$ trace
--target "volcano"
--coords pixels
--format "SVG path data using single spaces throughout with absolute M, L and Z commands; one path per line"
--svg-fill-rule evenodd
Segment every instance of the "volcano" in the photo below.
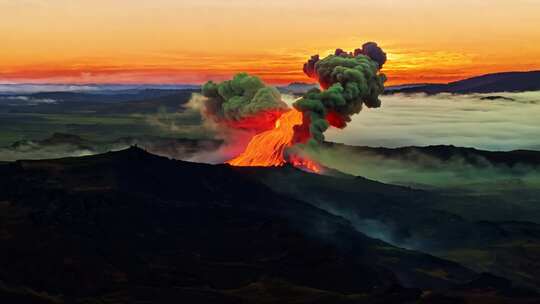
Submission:
M 351 116 L 360 112 L 364 105 L 371 108 L 379 107 L 381 103 L 378 96 L 383 93 L 386 76 L 380 72 L 387 58 L 383 50 L 375 42 L 369 42 L 351 52 L 346 52 L 341 49 L 336 49 L 335 53 L 322 59 L 317 55 L 312 56 L 303 66 L 304 74 L 318 81 L 320 88 L 314 88 L 293 103 L 292 108 L 283 101 L 277 88 L 265 85 L 260 78 L 243 73 L 239 73 L 229 80 L 218 83 L 210 81 L 203 85 L 201 92 L 204 97 L 200 108 L 202 116 L 223 127 L 252 131 L 255 135 L 241 154 L 226 163 L 239 167 L 254 166 L 269 167 L 282 166 L 287 163 L 312 172 L 320 172 L 320 166 L 308 158 L 300 151 L 304 147 L 297 144 L 307 144 L 313 148 L 324 141 L 324 132 L 330 127 L 345 128 L 351 120 Z M 294 145 L 296 152 L 291 152 Z M 268 115 L 270 113 L 280 116 Z
M 270 168 L 240 168 L 223 165 L 210 165 L 171 160 L 153 155 L 137 148 L 87 157 L 37 161 L 21 161 L 0 165 L 0 246 L 0 298 L 7 303 L 121 303 L 186 301 L 193 303 L 349 303 L 399 303 L 419 301 L 423 290 L 438 295 L 427 303 L 446 303 L 472 291 L 464 287 L 452 289 L 453 297 L 443 295 L 447 290 L 471 283 L 477 298 L 485 291 L 490 297 L 496 294 L 491 283 L 476 280 L 485 277 L 455 263 L 411 250 L 404 250 L 362 234 L 346 220 L 303 201 L 274 191 L 244 170 L 260 172 L 275 170 L 287 175 L 289 170 L 316 178 L 323 177 L 301 171 L 289 166 Z M 389 195 L 409 191 L 403 188 L 357 179 L 356 187 L 368 187 Z M 340 184 L 340 178 L 324 177 L 329 184 Z

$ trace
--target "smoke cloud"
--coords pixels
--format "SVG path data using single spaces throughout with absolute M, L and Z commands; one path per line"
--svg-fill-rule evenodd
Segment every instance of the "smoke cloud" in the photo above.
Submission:
M 351 116 L 360 112 L 364 105 L 371 108 L 380 107 L 381 103 L 379 95 L 383 93 L 386 76 L 379 72 L 386 61 L 386 55 L 376 43 L 366 43 L 362 48 L 350 53 L 337 49 L 334 55 L 330 55 L 321 60 L 318 55 L 312 56 L 304 66 L 304 72 L 310 77 L 318 80 L 323 90 L 315 89 L 310 90 L 305 96 L 294 103 L 294 107 L 298 110 L 308 114 L 309 120 L 309 131 L 311 135 L 310 143 L 319 143 L 324 141 L 324 132 L 331 126 L 343 129 L 351 120 Z
M 335 54 L 320 59 L 318 55 L 312 56 L 304 66 L 303 71 L 310 77 L 319 81 L 322 90 L 316 88 L 309 91 L 301 98 L 295 101 L 292 106 L 304 114 L 304 122 L 302 126 L 295 129 L 296 136 L 295 143 L 308 143 L 317 144 L 324 141 L 324 132 L 331 126 L 344 129 L 351 120 L 351 116 L 361 111 L 364 105 L 371 108 L 379 107 L 381 103 L 379 95 L 383 93 L 386 76 L 379 71 L 386 61 L 386 55 L 380 47 L 374 42 L 368 42 L 360 48 L 348 53 L 340 49 L 335 50 Z M 243 73 L 239 73 L 231 80 L 218 83 L 210 81 L 203 85 L 202 94 L 205 98 L 202 102 L 201 112 L 203 116 L 220 126 L 225 126 L 231 129 L 244 130 L 259 132 L 273 128 L 276 120 L 289 108 L 276 88 L 267 86 L 257 77 Z
M 211 80 L 202 86 L 202 95 L 206 97 L 204 101 L 203 114 L 217 123 L 226 125 L 233 128 L 251 130 L 265 130 L 271 128 L 276 119 L 288 108 L 287 104 L 282 101 L 280 92 L 275 88 L 264 84 L 261 79 L 255 76 L 251 76 L 245 73 L 236 74 L 233 79 L 219 83 L 215 83 Z M 257 119 L 252 118 L 257 114 Z

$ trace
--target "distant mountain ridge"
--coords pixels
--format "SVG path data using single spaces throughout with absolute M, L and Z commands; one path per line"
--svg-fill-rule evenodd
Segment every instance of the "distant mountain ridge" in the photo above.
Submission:
M 387 86 L 386 93 L 425 93 L 429 94 L 446 93 L 454 93 L 458 94 L 471 93 L 515 92 L 540 90 L 540 70 L 535 71 L 517 71 L 486 74 L 444 84 L 428 83 L 414 83 L 391 86 Z M 0 96 L 22 95 L 26 96 L 38 93 L 50 93 L 55 96 L 60 95 L 69 99 L 79 94 L 84 94 L 76 98 L 90 98 L 94 95 L 134 95 L 143 92 L 143 95 L 152 94 L 166 94 L 171 91 L 194 90 L 199 90 L 201 85 L 187 84 L 137 84 L 133 85 L 123 84 L 4 84 L 0 83 Z M 297 94 L 302 94 L 313 88 L 320 87 L 315 83 L 293 82 L 287 85 L 282 85 L 277 87 L 282 93 Z
M 387 88 L 385 93 L 425 93 L 429 94 L 448 93 L 462 94 L 473 93 L 515 92 L 532 91 L 540 90 L 540 71 L 530 71 L 526 72 L 507 72 L 488 74 L 448 83 L 449 84 L 417 84 L 403 85 Z
M 314 88 L 319 88 L 319 85 L 315 83 L 294 82 L 293 82 L 291 83 L 283 86 L 279 86 L 278 89 L 280 92 L 288 94 L 303 94 L 310 90 Z
M 150 90 L 174 90 L 195 89 L 199 89 L 200 85 L 186 84 L 112 84 L 83 84 L 57 83 L 44 84 L 22 83 L 0 83 L 0 95 L 26 95 L 36 93 L 42 93 L 47 92 L 52 93 L 67 92 L 96 94 L 117 94 L 123 92 L 131 92 L 136 93 L 137 91 Z
M 496 151 L 491 151 L 467 147 L 461 147 L 449 145 L 413 146 L 393 148 L 360 146 L 351 146 L 343 144 L 330 142 L 326 142 L 325 146 L 331 148 L 346 148 L 356 152 L 371 153 L 371 154 L 390 159 L 399 159 L 405 161 L 418 162 L 418 156 L 421 155 L 444 161 L 448 161 L 454 158 L 459 158 L 470 166 L 500 165 L 513 166 L 520 164 L 525 165 L 540 166 L 540 151 L 528 150 Z

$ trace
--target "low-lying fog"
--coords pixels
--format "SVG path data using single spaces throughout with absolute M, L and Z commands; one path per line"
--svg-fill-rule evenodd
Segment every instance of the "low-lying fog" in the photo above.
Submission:
M 460 95 L 442 94 L 429 96 L 424 94 L 405 95 L 401 94 L 382 96 L 382 107 L 377 109 L 365 109 L 359 114 L 354 116 L 348 127 L 342 130 L 332 129 L 326 132 L 326 140 L 352 145 L 382 147 L 420 146 L 433 145 L 451 145 L 478 148 L 488 150 L 506 150 L 525 149 L 540 150 L 540 92 L 526 92 L 522 93 L 505 93 Z

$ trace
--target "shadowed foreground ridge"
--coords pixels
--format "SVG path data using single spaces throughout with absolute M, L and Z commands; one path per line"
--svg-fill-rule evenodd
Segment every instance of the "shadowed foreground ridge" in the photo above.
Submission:
M 196 303 L 405 303 L 409 302 L 444 303 L 449 299 L 462 298 L 472 290 L 502 298 L 510 287 L 506 280 L 477 274 L 457 264 L 414 251 L 404 250 L 368 237 L 354 229 L 348 221 L 302 201 L 274 191 L 248 174 L 225 165 L 214 166 L 166 159 L 133 147 L 127 150 L 88 157 L 37 161 L 20 161 L 0 165 L 0 299 L 13 303 L 167 303 L 175 300 Z M 358 183 L 375 184 L 390 191 L 407 191 L 403 189 L 357 178 Z

